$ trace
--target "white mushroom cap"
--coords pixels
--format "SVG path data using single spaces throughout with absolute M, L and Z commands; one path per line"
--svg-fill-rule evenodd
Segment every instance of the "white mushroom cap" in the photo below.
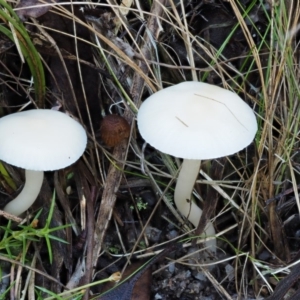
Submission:
M 141 135 L 148 143 L 162 152 L 178 157 L 188 159 L 211 159 L 233 154 L 244 148 L 251 143 L 257 130 L 257 122 L 254 114 L 251 108 L 236 94 L 228 90 L 210 84 L 199 82 L 184 82 L 164 89 L 152 95 L 142 103 L 137 116 L 139 130 Z
M 47 171 L 60 169 L 70 165 L 76 161 L 83 153 L 86 147 L 87 141 L 87 136 L 83 127 L 77 122 L 64 113 L 52 110 L 41 109 L 39 110 L 32 110 L 11 114 L 1 118 L 0 121 L 0 159 L 12 165 L 30 170 L 39 171 Z

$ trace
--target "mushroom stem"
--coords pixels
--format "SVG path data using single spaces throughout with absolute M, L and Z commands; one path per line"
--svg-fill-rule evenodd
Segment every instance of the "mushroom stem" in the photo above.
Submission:
M 200 218 L 202 214 L 202 210 L 192 201 L 191 196 L 196 179 L 200 170 L 201 160 L 194 160 L 184 159 L 181 168 L 177 181 L 176 187 L 175 189 L 174 200 L 178 210 L 196 227 L 198 226 Z M 205 236 L 214 236 L 215 232 L 214 228 L 210 220 L 205 229 Z M 212 239 L 205 243 L 209 250 L 216 253 L 216 240 Z
M 41 188 L 43 181 L 44 173 L 43 171 L 39 171 L 25 170 L 25 184 L 22 190 L 19 195 L 5 206 L 3 210 L 7 212 L 16 216 L 18 216 L 24 212 L 33 204 L 37 197 L 41 189 Z

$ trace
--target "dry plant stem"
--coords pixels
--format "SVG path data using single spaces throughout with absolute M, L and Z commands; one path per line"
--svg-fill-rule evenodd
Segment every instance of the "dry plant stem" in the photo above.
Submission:
M 54 174 L 54 184 L 55 192 L 57 196 L 57 198 L 60 204 L 61 205 L 67 220 L 68 224 L 72 224 L 72 228 L 75 234 L 78 235 L 80 231 L 76 221 L 72 214 L 68 197 L 66 195 L 62 185 L 63 179 L 61 173 L 62 172 L 56 171 Z M 78 172 L 74 173 L 77 174 L 77 173 Z
M 103 241 L 109 221 L 110 221 L 116 198 L 116 192 L 118 191 L 123 173 L 122 171 L 124 166 L 124 163 L 119 163 L 117 168 L 113 165 L 110 166 L 106 180 L 106 184 L 103 193 L 100 208 L 95 226 L 96 230 L 94 240 L 95 244 L 93 256 L 94 265 L 97 263 L 97 259 L 101 250 Z M 152 6 L 150 19 L 148 21 L 148 31 L 144 38 L 144 44 L 142 48 L 142 52 L 146 59 L 151 59 L 150 51 L 151 47 L 151 42 L 148 34 L 151 33 L 154 38 L 158 36 L 160 28 L 158 23 L 157 18 L 163 14 L 163 7 L 165 6 L 166 0 L 161 0 L 160 3 L 155 1 Z M 144 79 L 136 72 L 134 75 L 132 85 L 132 98 L 134 103 L 138 106 L 144 86 Z M 122 162 L 126 161 L 127 150 L 126 150 L 128 141 L 123 140 L 119 145 L 114 148 L 113 155 L 116 162 Z M 126 107 L 123 117 L 131 124 L 134 118 L 132 112 Z M 149 72 L 146 61 L 139 61 L 139 67 L 146 76 Z
M 0 216 L 2 216 L 7 219 L 10 220 L 11 220 L 17 223 L 21 223 L 23 220 L 23 219 L 11 214 L 9 214 L 9 213 L 2 210 L 0 210 Z
M 181 168 L 177 181 L 176 187 L 175 189 L 174 200 L 178 210 L 197 228 L 202 214 L 202 210 L 192 201 L 191 196 L 196 179 L 199 173 L 201 162 L 200 160 L 194 160 L 184 159 Z M 214 236 L 215 232 L 214 228 L 211 222 L 209 221 L 204 231 L 206 236 Z M 208 248 L 213 252 L 216 252 L 216 240 L 212 239 L 205 243 Z
M 42 277 L 46 278 L 50 281 L 55 283 L 63 288 L 68 288 L 60 282 L 60 281 L 44 272 L 30 266 L 22 263 L 17 260 L 8 258 L 0 254 L 0 261 L 5 261 L 11 263 L 14 267 L 12 268 L 15 268 L 15 264 L 16 265 L 20 266 L 27 270 L 30 270 L 37 274 L 41 275 Z M 14 276 L 10 276 L 12 277 L 11 282 L 14 282 L 15 280 Z M 15 299 L 13 296 L 11 299 Z
M 272 295 L 264 299 L 267 300 L 277 300 L 284 299 L 284 296 L 288 294 L 289 291 L 296 282 L 299 281 L 300 273 L 300 271 L 299 264 L 298 264 L 292 268 L 292 270 L 288 276 L 283 279 L 280 280 L 276 286 L 276 287 Z M 298 299 L 300 298 L 296 298 L 294 299 Z
M 43 171 L 39 171 L 25 170 L 25 184 L 20 194 L 14 199 L 5 206 L 3 210 L 6 212 L 10 213 L 10 214 L 18 216 L 24 212 L 33 204 L 37 197 L 41 189 L 41 188 L 43 181 L 44 173 Z
M 86 269 L 85 274 L 80 283 L 83 285 L 90 283 L 92 281 L 93 265 L 93 252 L 94 242 L 93 238 L 94 232 L 94 205 L 96 201 L 97 194 L 96 187 L 92 185 L 91 189 L 90 198 L 90 202 L 88 206 L 87 204 L 87 242 L 86 240 L 87 245 L 86 264 Z M 89 288 L 87 288 L 83 297 L 82 300 L 88 300 L 89 298 Z
M 219 281 L 218 281 L 210 271 L 204 268 L 202 269 L 205 275 L 208 279 L 213 285 L 218 292 L 224 297 L 222 297 L 223 299 L 226 298 L 227 300 L 231 300 L 232 298 L 231 294 L 230 296 L 229 294 Z

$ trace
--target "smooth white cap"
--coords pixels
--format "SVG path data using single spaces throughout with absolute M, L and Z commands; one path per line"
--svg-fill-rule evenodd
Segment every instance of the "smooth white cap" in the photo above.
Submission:
M 87 135 L 82 125 L 64 113 L 52 110 L 44 109 L 36 110 L 36 109 L 16 113 L 0 118 L 0 159 L 12 165 L 29 170 L 40 171 L 47 171 L 60 169 L 70 165 L 76 161 L 83 153 L 86 147 L 87 141 Z
M 249 145 L 253 140 L 257 130 L 257 122 L 253 110 L 236 94 L 228 90 L 212 85 L 205 83 L 191 81 L 193 82 L 184 82 L 164 89 L 152 95 L 143 102 L 139 110 L 137 118 L 139 131 L 144 140 L 152 146 L 164 153 L 174 156 L 187 159 L 212 159 L 233 154 Z

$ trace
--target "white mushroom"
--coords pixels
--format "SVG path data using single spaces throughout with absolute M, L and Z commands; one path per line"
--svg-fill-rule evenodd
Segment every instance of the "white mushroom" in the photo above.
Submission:
M 28 209 L 32 205 L 39 193 L 42 185 L 44 171 L 50 171 L 60 169 L 73 164 L 83 153 L 86 147 L 87 139 L 86 133 L 83 127 L 77 122 L 64 113 L 52 110 L 32 110 L 20 112 L 8 115 L 0 119 L 0 159 L 12 165 L 25 169 L 25 175 L 26 179 L 24 187 L 19 195 L 5 206 L 4 211 L 18 216 Z
M 199 171 L 201 160 L 217 158 L 233 154 L 244 148 L 251 143 L 257 130 L 257 124 L 255 116 L 252 110 L 239 96 L 228 90 L 212 85 L 200 82 L 185 82 L 164 89 L 152 95 L 142 103 L 137 116 L 139 131 L 145 141 L 162 152 L 184 159 L 181 168 L 177 181 L 174 198 L 175 203 L 179 211 L 197 228 L 202 211 L 191 199 L 192 190 Z M 215 230 L 210 222 L 205 229 L 206 236 L 215 236 Z M 216 242 L 212 240 L 205 243 L 211 250 L 215 252 Z

